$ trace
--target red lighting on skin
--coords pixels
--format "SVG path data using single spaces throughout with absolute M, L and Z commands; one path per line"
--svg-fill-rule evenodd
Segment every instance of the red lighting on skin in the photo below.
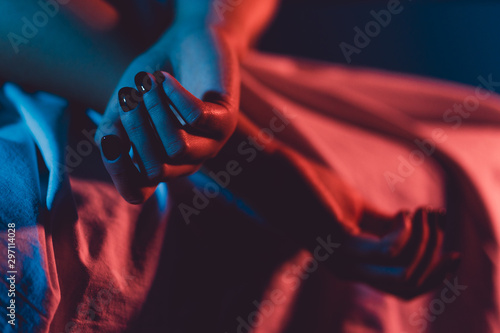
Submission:
M 115 8 L 104 0 L 73 0 L 67 4 L 67 8 L 75 15 L 93 29 L 101 31 L 105 31 L 110 30 L 116 26 L 119 19 L 119 15 Z

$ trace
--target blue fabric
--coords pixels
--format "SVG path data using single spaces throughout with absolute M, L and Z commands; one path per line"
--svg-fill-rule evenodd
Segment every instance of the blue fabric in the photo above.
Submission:
M 57 141 L 64 137 L 64 111 L 66 104 L 63 100 L 42 92 L 31 96 L 26 94 L 13 84 L 6 84 L 2 96 L 2 108 L 0 114 L 0 184 L 1 198 L 0 203 L 1 247 L 7 249 L 7 227 L 9 223 L 15 223 L 15 263 L 16 291 L 15 295 L 16 323 L 15 327 L 8 323 L 9 318 L 3 312 L 0 318 L 0 327 L 2 332 L 34 332 L 48 328 L 52 315 L 45 310 L 55 308 L 46 304 L 58 299 L 58 295 L 50 295 L 57 288 L 51 288 L 47 269 L 46 255 L 42 253 L 45 249 L 44 239 L 46 235 L 39 233 L 44 229 L 39 226 L 47 221 L 43 218 L 54 204 L 57 195 L 63 186 L 70 186 L 63 168 L 56 168 L 63 163 L 63 157 L 58 153 L 65 141 Z M 38 146 L 50 171 L 50 175 L 47 195 L 41 191 L 35 144 Z M 8 295 L 9 284 L 3 279 L 4 283 L 0 285 L 0 300 L 3 310 L 10 302 Z M 2 260 L 2 272 L 13 270 L 4 265 L 8 264 Z

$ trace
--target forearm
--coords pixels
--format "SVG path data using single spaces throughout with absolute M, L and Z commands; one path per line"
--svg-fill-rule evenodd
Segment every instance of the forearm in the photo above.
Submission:
M 126 47 L 115 42 L 114 36 L 110 33 L 98 33 L 77 23 L 64 10 L 61 5 L 54 17 L 49 17 L 46 24 L 38 26 L 34 24 L 35 30 L 31 31 L 27 28 L 22 29 L 26 24 L 25 18 L 33 24 L 33 15 L 42 10 L 36 0 L 0 0 L 0 13 L 3 13 L 0 23 L 0 74 L 4 79 L 31 86 L 63 96 L 70 99 L 77 100 L 91 107 L 103 110 L 123 70 L 133 57 Z
M 237 56 L 241 59 L 249 48 L 252 41 L 256 39 L 272 17 L 278 5 L 279 0 L 176 0 L 174 20 L 172 25 L 145 54 L 146 58 L 163 59 L 162 54 L 167 53 L 175 58 L 182 58 L 184 61 L 174 61 L 172 70 L 174 75 L 191 93 L 200 99 L 208 91 L 212 90 L 224 95 L 232 96 L 237 100 L 239 88 L 238 62 Z M 210 37 L 206 36 L 207 31 L 215 32 Z M 190 68 L 181 68 L 188 65 Z
M 99 110 L 103 110 L 124 71 L 136 55 L 129 45 L 120 41 L 113 32 L 96 32 L 70 16 L 62 4 L 53 17 L 48 17 L 47 23 L 36 27 L 32 34 L 26 33 L 24 17 L 33 24 L 33 15 L 42 10 L 37 0 L 0 0 L 0 77 L 20 84 L 27 85 L 72 99 Z M 176 0 L 175 19 L 177 25 L 217 27 L 225 31 L 230 43 L 241 57 L 270 20 L 277 6 L 278 0 Z

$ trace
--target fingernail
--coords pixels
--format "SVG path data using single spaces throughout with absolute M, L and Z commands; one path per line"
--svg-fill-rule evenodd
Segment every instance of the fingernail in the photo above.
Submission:
M 119 101 L 120 105 L 125 112 L 131 111 L 137 107 L 139 102 L 138 97 L 139 93 L 134 89 L 129 87 L 123 87 L 118 93 Z
M 104 155 L 106 159 L 110 160 L 108 161 L 113 161 L 117 159 L 121 155 L 122 149 L 121 141 L 118 136 L 114 135 L 108 135 L 101 138 L 101 147 Z
M 153 89 L 154 83 L 151 79 L 150 75 L 148 73 L 144 72 L 141 72 L 137 73 L 134 80 L 137 87 L 140 93 L 144 94 Z
M 164 82 L 165 78 L 165 77 L 162 72 L 163 71 L 157 71 L 153 73 L 153 75 L 158 85 L 159 84 L 160 84 Z

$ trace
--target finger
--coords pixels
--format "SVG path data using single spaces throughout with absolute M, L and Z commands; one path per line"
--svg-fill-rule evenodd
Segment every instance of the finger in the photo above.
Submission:
M 437 261 L 441 255 L 443 238 L 444 236 L 441 226 L 444 215 L 436 212 L 432 212 L 426 209 L 419 209 L 415 215 L 413 222 L 416 227 L 415 237 L 413 237 L 408 246 L 409 251 L 407 253 L 405 257 L 409 259 L 412 256 L 406 275 L 410 279 L 418 279 L 427 270 L 432 266 L 433 261 Z
M 168 164 L 196 164 L 215 156 L 221 146 L 221 142 L 213 139 L 195 135 L 188 132 L 182 128 L 174 116 L 165 110 L 169 110 L 168 102 L 163 94 L 158 88 L 159 79 L 149 73 L 141 72 L 136 75 L 135 80 L 138 90 L 143 94 L 142 98 L 158 136 L 161 141 L 169 159 Z
M 141 182 L 142 176 L 133 163 L 128 153 L 130 147 L 130 143 L 124 130 L 120 120 L 120 108 L 118 99 L 112 99 L 108 105 L 95 134 L 95 141 L 100 150 L 103 163 L 118 191 L 125 200 L 131 203 L 138 203 L 144 201 L 147 196 L 147 188 L 143 190 Z
M 390 285 L 394 285 L 396 283 L 401 283 L 401 279 L 404 277 L 405 271 L 405 267 L 399 266 L 394 266 L 376 265 L 364 263 L 354 263 L 356 264 L 351 264 L 349 268 L 350 274 L 354 279 L 371 284 L 375 284 L 386 283 Z
M 415 229 L 414 236 L 410 243 L 415 243 L 419 246 L 410 245 L 411 251 L 408 253 L 413 253 L 413 257 L 409 265 L 402 262 L 399 267 L 376 266 L 377 265 L 362 264 L 355 269 L 355 273 L 372 284 L 380 289 L 394 293 L 406 298 L 412 297 L 429 290 L 436 286 L 444 277 L 449 270 L 450 265 L 454 264 L 457 259 L 458 253 L 446 254 L 445 256 L 441 255 L 444 238 L 443 228 L 444 214 L 440 212 L 431 211 L 424 209 L 420 209 L 415 215 L 414 219 Z
M 121 124 L 120 115 L 120 108 L 118 99 L 112 98 L 108 104 L 104 113 L 100 121 L 96 131 L 95 137 L 94 137 L 96 144 L 100 146 L 101 138 L 106 135 L 113 134 L 117 135 L 121 138 L 126 137 L 126 133 L 125 133 Z M 129 140 L 124 140 L 125 143 Z
M 408 293 L 407 295 L 401 295 L 404 297 L 413 297 L 417 295 L 428 291 L 434 288 L 438 285 L 445 279 L 455 275 L 459 267 L 461 260 L 461 255 L 457 252 L 452 252 L 443 256 L 443 257 L 433 268 L 430 274 L 423 279 L 418 282 L 416 290 L 412 293 Z
M 360 282 L 366 283 L 380 290 L 408 299 L 426 292 L 434 288 L 441 283 L 446 276 L 455 272 L 460 262 L 460 256 L 456 253 L 449 253 L 433 265 L 429 275 L 424 279 L 417 281 L 412 279 L 408 279 L 406 275 L 406 271 L 405 267 L 395 266 L 371 265 L 367 264 L 352 264 L 345 268 L 350 272 L 343 276 Z
M 163 173 L 164 171 L 163 181 L 167 182 L 171 180 L 176 178 L 190 175 L 196 172 L 201 168 L 201 164 L 195 164 L 175 165 L 171 165 L 165 164 Z
M 146 180 L 142 174 L 138 171 L 128 153 L 129 148 L 119 136 L 115 134 L 110 134 L 102 137 L 100 141 L 101 151 L 102 157 L 105 167 L 117 189 L 123 198 L 128 202 L 134 204 L 138 204 L 143 202 L 154 192 L 155 186 L 146 186 Z
M 400 267 L 372 266 L 356 267 L 355 272 L 358 281 L 369 285 L 375 288 L 388 293 L 393 294 L 406 299 L 409 299 L 427 291 L 438 285 L 446 275 L 448 270 L 446 265 L 442 264 L 434 273 L 432 277 L 427 280 L 425 285 L 419 286 L 411 284 L 403 278 L 404 273 L 404 268 Z
M 409 285 L 414 287 L 412 292 L 408 291 L 407 290 L 408 296 L 412 297 L 420 293 L 426 292 L 433 288 L 446 278 L 448 275 L 455 274 L 457 269 L 460 262 L 460 256 L 457 252 L 453 252 L 443 256 L 438 260 L 431 266 L 429 266 L 428 274 L 426 274 L 417 280 L 413 279 L 414 280 L 409 281 Z
M 183 119 L 188 124 L 192 127 L 202 132 L 215 138 L 224 138 L 228 132 L 232 130 L 234 120 L 235 118 L 230 115 L 232 108 L 228 97 L 216 92 L 209 92 L 205 94 L 206 101 L 199 100 L 187 90 L 170 74 L 163 71 L 159 73 L 155 73 L 155 77 L 162 75 L 163 77 L 162 88 L 171 106 Z
M 360 259 L 386 261 L 395 257 L 399 254 L 411 235 L 412 227 L 411 218 L 407 212 L 401 212 L 396 217 L 398 225 L 396 229 L 385 236 L 381 238 L 369 235 L 362 234 L 351 237 L 344 243 L 343 249 L 347 254 Z
M 442 219 L 438 213 L 427 211 L 426 214 L 426 220 L 429 227 L 430 235 L 424 256 L 420 259 L 420 263 L 416 265 L 414 271 L 408 274 L 412 274 L 411 279 L 416 280 L 416 285 L 421 285 L 428 276 L 432 274 L 435 264 L 441 260 L 444 237 L 444 233 L 441 227 L 441 221 Z
M 149 180 L 156 180 L 161 179 L 163 162 L 165 158 L 155 136 L 155 132 L 150 123 L 149 117 L 146 111 L 140 102 L 141 96 L 138 91 L 132 88 L 126 87 L 119 90 L 119 98 L 121 107 L 120 118 L 123 126 L 133 147 L 135 153 L 138 157 L 141 163 L 140 164 L 141 169 Z
M 460 263 L 460 255 L 454 252 L 446 255 L 432 267 L 431 273 L 422 280 L 416 283 L 413 281 L 406 281 L 400 284 L 386 285 L 385 290 L 398 296 L 405 299 L 410 299 L 434 289 L 442 283 L 447 278 L 456 273 Z M 382 286 L 378 286 L 375 284 L 374 286 L 384 290 Z
M 389 253 L 390 246 L 382 246 L 380 253 L 375 240 L 369 242 L 360 240 L 360 237 L 354 237 L 355 242 L 348 244 L 348 250 L 352 253 L 359 255 L 353 263 L 358 264 L 353 266 L 355 273 L 376 279 L 378 275 L 390 277 L 390 274 L 385 273 L 392 272 L 395 277 L 399 277 L 402 273 L 406 279 L 415 270 L 416 266 L 420 264 L 420 259 L 424 256 L 426 248 L 428 244 L 429 231 L 429 227 L 425 218 L 426 216 L 422 210 L 418 210 L 413 219 L 405 218 L 403 223 L 393 233 L 389 234 L 389 239 L 394 237 L 391 234 L 397 234 L 401 231 L 401 226 L 407 226 L 409 222 L 411 229 L 411 236 L 408 236 L 408 240 L 405 244 L 404 248 L 399 252 L 400 255 L 389 263 L 385 262 L 380 262 L 379 257 L 385 253 Z M 365 248 L 359 249 L 353 248 L 356 246 L 364 246 Z M 377 254 L 372 257 L 366 254 Z
M 408 243 L 402 252 L 400 257 L 398 258 L 398 262 L 402 265 L 407 266 L 407 274 L 411 275 L 416 268 L 420 262 L 420 260 L 425 254 L 426 249 L 430 237 L 430 233 L 429 226 L 424 215 L 423 214 L 422 210 L 418 210 L 414 216 L 412 223 L 413 227 L 413 231 L 410 239 Z
M 140 72 L 135 76 L 135 81 L 138 89 L 142 96 L 143 101 L 155 130 L 159 138 L 168 157 L 175 158 L 185 153 L 187 146 L 181 131 L 179 122 L 171 112 L 166 111 L 170 110 L 167 101 L 163 100 L 159 90 L 156 78 L 151 74 L 144 72 Z
M 440 211 L 431 211 L 427 209 L 419 209 L 412 219 L 412 230 L 411 235 L 398 255 L 397 260 L 393 260 L 390 264 L 382 264 L 373 257 L 366 257 L 359 261 L 349 260 L 344 262 L 344 271 L 342 275 L 347 278 L 364 282 L 384 291 L 392 293 L 404 298 L 410 298 L 430 290 L 439 284 L 450 270 L 456 266 L 459 255 L 455 253 L 441 255 L 444 238 L 443 230 L 445 222 L 445 214 Z
M 192 135 L 182 130 L 181 130 L 179 134 L 180 139 L 184 142 L 184 150 L 173 159 L 172 159 L 171 163 L 175 165 L 176 164 L 194 164 L 201 163 L 206 160 L 214 157 L 219 150 L 222 145 L 221 142 L 217 141 L 213 139 Z

